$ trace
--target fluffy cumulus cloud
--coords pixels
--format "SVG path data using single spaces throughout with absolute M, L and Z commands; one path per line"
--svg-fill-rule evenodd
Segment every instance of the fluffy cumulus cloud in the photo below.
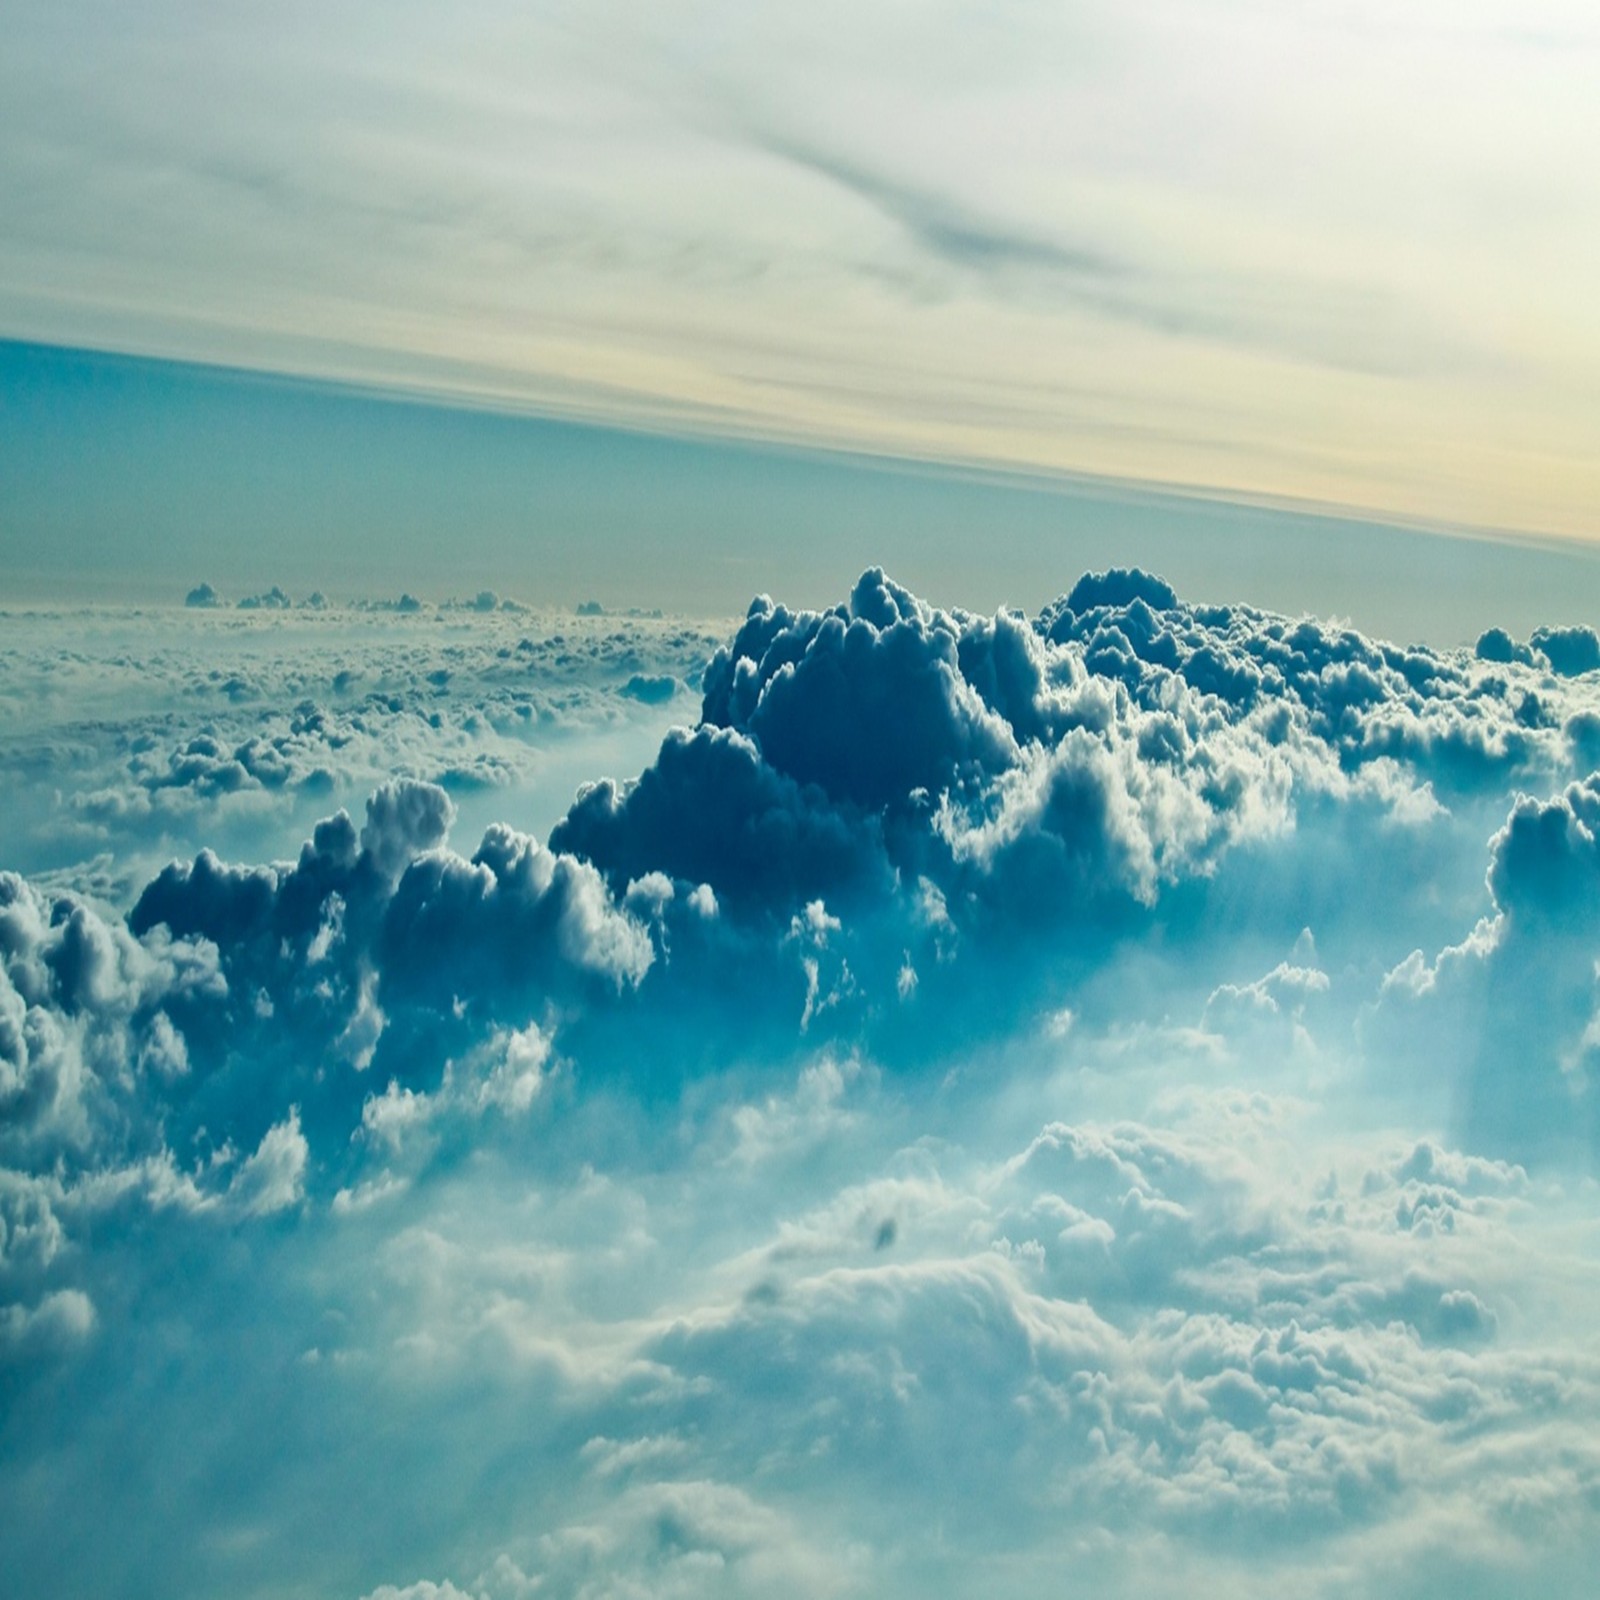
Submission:
M 296 711 L 286 733 L 234 743 L 194 727 L 174 750 L 124 695 L 96 708 L 123 767 L 96 795 L 184 791 L 187 823 L 126 837 L 187 847 L 132 880 L 114 847 L 0 877 L 0 1538 L 30 1588 L 493 1599 L 538 1595 L 1037 1593 L 1072 1573 L 1106 1593 L 1405 1594 L 1570 1590 L 1600 1529 L 1600 1367 L 1592 1353 L 1600 1047 L 1600 676 L 1577 629 L 1440 653 L 1242 607 L 1192 605 L 1138 570 L 1088 575 L 1037 616 L 939 611 L 873 569 L 828 612 L 760 600 L 722 643 L 683 624 L 569 618 L 583 661 L 493 597 L 439 614 L 361 613 L 399 674 L 407 628 L 444 629 L 380 704 Z M 124 623 L 128 679 L 193 676 L 202 649 L 215 685 L 330 675 L 326 607 L 263 668 L 262 630 L 301 625 L 299 609 L 194 605 L 177 642 Z M 590 772 L 547 833 L 531 786 L 475 790 L 449 773 L 505 746 L 504 696 L 547 708 L 570 692 Z M 90 771 L 80 724 L 16 708 L 7 760 Z M 239 810 L 240 795 L 300 788 L 321 805 L 294 849 L 243 851 L 303 814 Z M 68 780 L 32 813 L 65 817 L 81 802 Z

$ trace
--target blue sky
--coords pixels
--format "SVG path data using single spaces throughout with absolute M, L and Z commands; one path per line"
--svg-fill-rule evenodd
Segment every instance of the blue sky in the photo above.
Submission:
M 9 342 L 0 346 L 0 390 L 8 422 L 0 441 L 0 555 L 17 598 L 175 601 L 202 580 L 237 598 L 279 585 L 346 598 L 412 589 L 432 600 L 492 588 L 550 605 L 597 598 L 610 605 L 731 616 L 763 589 L 822 604 L 867 561 L 882 561 L 932 595 L 965 605 L 1043 604 L 1079 571 L 1132 561 L 1168 574 L 1191 595 L 1348 616 L 1376 631 L 1448 644 L 1470 642 L 1484 627 L 1580 622 L 1600 609 L 1600 560 L 1581 543 L 1453 537 L 1425 527 L 1106 483 L 613 428 L 319 382 Z
M 640 1600 L 1094 1594 L 1287 1600 L 1587 1593 L 1600 1531 L 1600 553 L 1596 549 L 1596 31 L 1574 4 L 828 4 L 273 5 L 22 3 L 0 55 L 0 1569 L 21 1593 L 264 1600 Z

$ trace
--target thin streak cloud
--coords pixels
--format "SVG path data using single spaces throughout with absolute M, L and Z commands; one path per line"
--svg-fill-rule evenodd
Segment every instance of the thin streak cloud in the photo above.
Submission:
M 1432 326 L 1427 314 L 1379 288 L 1243 276 L 1207 277 L 1052 240 L 984 216 L 818 149 L 754 130 L 751 143 L 858 196 L 902 228 L 929 261 L 980 283 L 998 300 L 1070 302 L 1085 310 L 1161 334 L 1247 347 L 1352 373 L 1414 377 L 1462 374 L 1489 362 L 1464 334 Z M 912 300 L 935 293 L 926 272 L 898 278 Z M 897 281 L 893 266 L 876 260 L 862 269 L 889 282 Z
M 757 134 L 753 144 L 862 198 L 902 227 L 927 252 L 951 265 L 977 272 L 996 272 L 1011 266 L 1032 269 L 1082 280 L 1126 277 L 1127 266 L 1090 249 L 1062 244 L 1002 227 L 954 204 L 897 182 L 887 176 L 799 143 Z

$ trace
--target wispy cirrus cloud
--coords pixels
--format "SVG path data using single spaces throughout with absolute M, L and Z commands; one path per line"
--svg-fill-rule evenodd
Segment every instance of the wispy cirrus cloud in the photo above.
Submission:
M 332 32 L 218 16 L 197 29 L 170 8 L 95 28 L 28 8 L 8 53 L 3 191 L 12 223 L 0 262 L 5 332 L 457 392 L 617 420 L 1331 501 L 1459 523 L 1586 534 L 1588 417 L 1587 176 L 1566 155 L 1589 116 L 1581 50 L 1496 48 L 1504 20 L 1489 7 L 1405 20 L 1366 11 L 1286 16 L 1222 2 L 1200 11 L 941 7 L 918 19 L 749 8 L 737 18 L 694 3 L 645 19 L 629 6 L 480 15 L 443 34 L 421 11 L 353 12 Z M 1041 392 L 1064 373 L 1094 404 L 1103 432 Z M 1527 27 L 1557 38 L 1582 21 L 1551 0 Z M 993 425 L 997 393 L 1013 421 Z

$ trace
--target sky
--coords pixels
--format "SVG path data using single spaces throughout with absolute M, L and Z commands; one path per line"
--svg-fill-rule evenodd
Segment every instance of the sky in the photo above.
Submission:
M 1596 534 L 1595 29 L 1577 6 L 1300 4 L 664 4 L 17 4 L 0 58 L 0 1570 L 17 1592 L 182 1600 L 768 1600 L 768 1596 L 1372 1600 L 1588 1594 L 1600 1522 L 1600 554 Z
M 1464 538 L 1419 524 L 1191 495 L 1090 478 L 1067 480 L 741 440 L 700 439 L 472 407 L 326 382 L 14 342 L 0 342 L 0 563 L 15 601 L 175 603 L 202 581 L 235 601 L 279 587 L 346 600 L 410 592 L 435 602 L 494 590 L 547 606 L 583 603 L 733 618 L 761 591 L 824 606 L 870 562 L 880 562 L 936 600 L 970 607 L 1043 606 L 1087 569 L 1143 563 L 1196 597 L 1347 617 L 1379 635 L 1469 645 L 1486 628 L 1580 624 L 1600 613 L 1600 551 L 1578 542 Z
M 311 6 L 38 4 L 11 5 L 0 82 L 0 331 L 11 337 L 374 384 L 680 433 L 772 439 L 934 461 L 1074 473 L 1343 507 L 1445 525 L 1594 539 L 1600 323 L 1590 288 L 1600 261 L 1594 20 L 1576 1 L 1420 3 L 972 5 L 963 0 L 792 8 L 765 3 L 344 5 L 335 19 Z

